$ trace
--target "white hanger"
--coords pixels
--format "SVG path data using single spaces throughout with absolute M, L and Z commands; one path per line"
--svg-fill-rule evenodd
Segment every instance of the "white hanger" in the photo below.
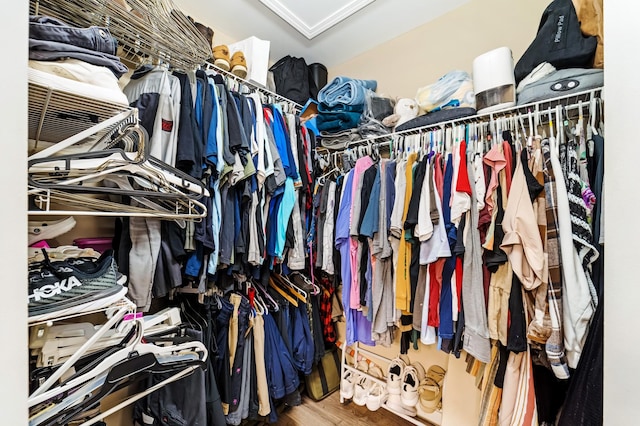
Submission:
M 153 183 L 167 189 L 169 184 L 178 188 L 180 192 L 184 190 L 200 195 L 210 196 L 208 190 L 202 186 L 185 180 L 170 172 L 159 168 L 150 162 L 137 163 L 132 160 L 128 162 L 117 152 L 103 158 L 83 159 L 53 159 L 49 161 L 34 164 L 28 169 L 34 181 L 38 182 L 37 175 L 42 174 L 49 180 L 51 173 L 63 171 L 78 172 L 80 176 L 73 178 L 56 180 L 56 184 L 63 185 L 74 185 L 85 181 L 92 180 L 114 173 L 126 171 L 148 179 Z M 87 173 L 81 172 L 86 170 Z
M 44 393 L 68 370 L 71 368 L 76 361 L 82 357 L 86 351 L 110 329 L 122 319 L 125 314 L 129 312 L 129 307 L 123 306 L 83 345 L 76 351 L 74 355 L 61 366 L 37 389 L 30 395 L 29 400 L 38 396 Z
M 201 360 L 205 361 L 207 357 L 207 349 L 200 341 L 194 341 L 176 345 L 162 347 L 152 344 L 141 343 L 144 335 L 144 322 L 140 320 L 135 320 L 138 324 L 136 336 L 128 346 L 117 351 L 103 360 L 96 366 L 86 373 L 80 376 L 70 380 L 64 385 L 49 389 L 47 388 L 40 392 L 51 379 L 53 375 L 39 388 L 29 397 L 28 403 L 30 407 L 45 401 L 53 397 L 76 387 L 90 380 L 107 371 L 115 364 L 128 358 L 134 352 L 140 355 L 151 353 L 158 356 L 167 355 L 182 351 L 191 351 L 196 350 L 202 354 Z M 61 373 L 54 381 L 61 377 Z M 68 362 L 75 358 L 72 357 Z
M 155 385 L 140 393 L 139 393 L 95 417 L 81 424 L 80 426 L 90 426 L 100 421 L 114 413 L 159 389 L 186 376 L 200 367 L 197 366 L 190 366 L 163 381 Z

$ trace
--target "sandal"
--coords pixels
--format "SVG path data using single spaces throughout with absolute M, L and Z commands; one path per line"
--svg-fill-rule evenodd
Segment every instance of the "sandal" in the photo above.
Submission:
M 425 413 L 431 413 L 442 408 L 442 388 L 446 371 L 442 367 L 435 365 L 428 368 L 425 378 L 420 385 L 418 390 L 420 407 Z

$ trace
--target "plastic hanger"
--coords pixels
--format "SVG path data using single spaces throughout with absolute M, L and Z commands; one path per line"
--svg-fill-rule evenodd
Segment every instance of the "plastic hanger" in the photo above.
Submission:
M 298 307 L 298 303 L 296 299 L 293 297 L 276 283 L 272 276 L 269 279 L 269 285 L 276 291 L 286 300 L 288 301 L 295 306 Z
M 258 296 L 262 297 L 263 302 L 265 302 L 265 306 L 267 307 L 271 306 L 271 310 L 275 312 L 279 311 L 279 306 L 277 302 L 271 297 L 263 286 L 258 282 L 254 280 L 253 284 L 257 291 Z
M 73 356 L 57 369 L 55 373 L 50 376 L 39 388 L 30 395 L 29 400 L 37 396 L 42 394 L 46 391 L 63 376 L 63 374 L 71 368 L 77 360 L 81 358 L 94 343 L 99 340 L 101 336 L 118 323 L 129 311 L 129 307 L 121 307 L 91 338 L 75 352 Z
M 102 177 L 111 173 L 126 172 L 147 179 L 153 184 L 168 190 L 172 187 L 187 194 L 192 193 L 198 196 L 209 195 L 208 191 L 201 183 L 185 173 L 166 164 L 150 156 L 143 158 L 138 154 L 129 153 L 119 148 L 77 154 L 73 154 L 51 158 L 35 158 L 28 162 L 30 183 L 43 187 L 59 187 L 54 185 L 70 186 L 80 184 L 85 181 Z
M 275 281 L 291 291 L 291 294 L 297 298 L 304 303 L 307 303 L 308 296 L 307 292 L 296 285 L 289 280 L 286 276 L 279 274 L 271 274 L 275 279 Z
M 139 400 L 172 382 L 175 382 L 188 375 L 200 367 L 198 366 L 189 366 L 183 370 L 155 385 L 133 396 L 95 417 L 81 424 L 80 426 L 90 426 L 100 421 L 127 406 Z
M 51 381 L 52 383 L 58 380 L 67 369 L 59 368 L 46 383 L 30 396 L 28 403 L 30 407 L 45 401 L 63 392 L 65 392 L 90 380 L 108 370 L 117 363 L 128 358 L 134 352 L 140 355 L 147 353 L 151 353 L 157 355 L 169 354 L 186 350 L 198 350 L 202 355 L 202 360 L 205 361 L 207 356 L 207 349 L 201 342 L 195 341 L 179 345 L 163 347 L 142 343 L 142 339 L 144 335 L 144 323 L 139 320 L 135 320 L 138 325 L 136 335 L 131 344 L 121 349 L 104 359 L 90 371 L 69 381 L 64 385 L 49 389 L 47 382 Z M 72 360 L 75 364 L 76 359 Z
M 161 363 L 153 353 L 147 353 L 139 355 L 135 355 L 119 362 L 112 366 L 108 372 L 102 385 L 97 393 L 90 393 L 90 398 L 82 399 L 80 403 L 63 412 L 45 424 L 53 426 L 60 424 L 66 424 L 75 418 L 80 414 L 95 407 L 105 397 L 115 391 L 134 382 L 147 378 L 147 373 L 159 374 L 181 370 L 188 366 L 193 365 L 191 361 L 184 361 L 175 363 L 165 364 Z M 196 366 L 200 367 L 204 367 L 204 360 L 198 359 L 194 361 Z
M 306 286 L 310 287 L 312 289 L 311 292 L 312 295 L 316 295 L 320 293 L 320 287 L 314 283 L 307 277 L 298 271 L 293 271 L 290 276 L 294 278 L 298 278 L 304 282 Z

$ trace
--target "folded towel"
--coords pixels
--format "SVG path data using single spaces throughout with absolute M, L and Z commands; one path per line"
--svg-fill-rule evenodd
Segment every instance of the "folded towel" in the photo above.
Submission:
M 375 91 L 378 83 L 374 80 L 359 80 L 346 77 L 336 77 L 333 81 L 324 87 L 318 94 L 318 101 L 329 107 L 333 107 L 339 104 L 352 105 L 364 105 L 366 90 L 370 90 Z
M 316 127 L 322 132 L 336 132 L 349 129 L 356 128 L 359 122 L 361 114 L 360 113 L 346 112 L 337 112 L 335 113 L 327 113 L 319 114 L 316 118 Z
M 342 104 L 338 104 L 334 106 L 330 107 L 325 104 L 321 103 L 318 106 L 318 113 L 326 113 L 349 112 L 353 112 L 362 113 L 364 110 L 364 104 L 350 105 Z

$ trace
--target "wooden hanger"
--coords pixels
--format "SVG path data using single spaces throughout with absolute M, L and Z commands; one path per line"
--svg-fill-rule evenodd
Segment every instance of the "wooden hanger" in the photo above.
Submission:
M 288 289 L 293 296 L 297 298 L 304 303 L 307 303 L 308 296 L 307 292 L 296 285 L 289 280 L 286 276 L 279 274 L 272 274 L 277 282 L 279 282 L 284 288 Z
M 293 297 L 286 291 L 282 288 L 274 281 L 273 277 L 269 277 L 269 285 L 276 291 L 286 300 L 288 301 L 295 306 L 298 307 L 298 303 L 296 299 Z

